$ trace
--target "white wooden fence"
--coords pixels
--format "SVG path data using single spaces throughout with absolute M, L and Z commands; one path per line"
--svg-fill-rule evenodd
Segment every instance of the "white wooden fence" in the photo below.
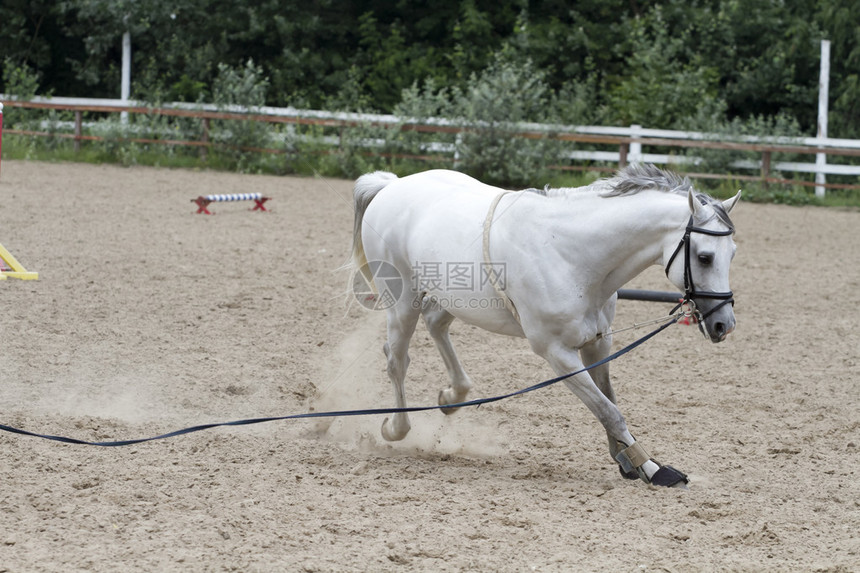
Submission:
M 646 152 L 647 147 L 691 148 L 732 150 L 761 153 L 761 160 L 734 161 L 732 168 L 759 171 L 759 176 L 731 177 L 782 183 L 787 182 L 812 186 L 816 184 L 805 181 L 793 181 L 771 176 L 771 171 L 860 177 L 860 140 L 824 138 L 794 138 L 759 136 L 742 136 L 729 138 L 719 134 L 645 128 L 637 125 L 628 127 L 576 126 L 520 123 L 515 125 L 516 134 L 525 138 L 548 137 L 565 141 L 614 146 L 616 150 L 571 150 L 564 155 L 572 161 L 596 161 L 624 165 L 629 162 L 643 161 L 661 164 L 698 163 L 698 158 L 689 156 Z M 195 141 L 155 139 L 140 140 L 152 143 L 201 146 L 204 151 L 213 144 L 208 139 L 209 120 L 213 119 L 255 121 L 348 128 L 365 125 L 381 126 L 428 133 L 459 133 L 482 129 L 480 124 L 469 125 L 443 118 L 413 119 L 389 115 L 305 110 L 292 108 L 223 106 L 211 104 L 167 103 L 154 106 L 139 102 L 110 99 L 51 97 L 36 97 L 24 102 L 0 94 L 0 101 L 6 105 L 6 114 L 15 113 L 9 108 L 28 108 L 66 110 L 75 112 L 75 121 L 63 126 L 69 133 L 5 130 L 9 133 L 38 136 L 45 135 L 70 137 L 77 141 L 101 139 L 83 132 L 82 112 L 125 113 L 142 113 L 197 118 L 203 122 L 203 138 Z M 852 164 L 833 164 L 825 162 L 770 162 L 771 153 L 842 155 L 855 158 Z M 435 153 L 450 154 L 455 161 L 456 145 L 439 141 L 429 149 Z M 860 188 L 860 185 L 831 184 L 827 187 Z M 379 146 L 379 141 L 365 140 L 369 149 Z

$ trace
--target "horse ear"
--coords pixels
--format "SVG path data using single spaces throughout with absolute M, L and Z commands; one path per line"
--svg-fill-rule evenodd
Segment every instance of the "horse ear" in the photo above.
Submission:
M 695 217 L 702 208 L 702 204 L 701 204 L 696 196 L 694 191 L 691 188 L 688 192 L 688 201 L 691 212 Z
M 723 201 L 723 206 L 726 212 L 729 213 L 739 200 L 741 196 L 741 190 L 740 189 L 736 195 L 733 198 Z

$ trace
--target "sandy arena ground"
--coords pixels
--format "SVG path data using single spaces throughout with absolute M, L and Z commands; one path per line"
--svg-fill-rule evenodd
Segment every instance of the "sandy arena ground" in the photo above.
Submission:
M 380 439 L 381 417 L 282 422 L 212 430 L 120 449 L 74 446 L 0 432 L 0 571 L 772 571 L 860 571 L 860 328 L 860 212 L 741 203 L 736 213 L 738 253 L 731 273 L 739 327 L 726 343 L 713 346 L 692 327 L 677 326 L 613 364 L 616 391 L 632 431 L 656 458 L 691 474 L 689 491 L 667 490 L 622 480 L 606 452 L 604 431 L 581 403 L 561 385 L 447 417 L 438 412 L 415 414 L 411 436 L 393 446 Z M 40 279 L 0 281 L 0 424 L 95 441 L 146 437 L 197 424 L 335 408 L 382 407 L 394 404 L 381 355 L 385 317 L 342 302 L 347 276 L 335 270 L 346 260 L 352 228 L 351 181 L 238 175 L 161 169 L 6 161 L 0 177 L 0 242 Z M 553 375 L 523 340 L 502 338 L 455 322 L 453 339 L 477 386 L 472 396 L 490 396 L 530 385 Z M 448 377 L 422 324 L 413 342 L 408 391 L 412 405 L 432 404 Z M 214 216 L 195 215 L 190 200 L 201 193 L 261 192 L 271 197 L 269 213 L 248 212 L 249 203 L 213 204 Z M 621 301 L 616 327 L 663 314 L 667 305 Z M 630 287 L 671 289 L 656 266 Z M 639 334 L 624 333 L 615 344 L 627 344 Z

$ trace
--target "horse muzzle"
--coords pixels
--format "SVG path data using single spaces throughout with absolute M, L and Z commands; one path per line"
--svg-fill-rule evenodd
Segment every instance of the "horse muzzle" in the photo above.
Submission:
M 736 322 L 732 306 L 727 304 L 713 312 L 705 314 L 703 319 L 699 320 L 699 326 L 704 335 L 711 340 L 711 342 L 716 343 L 724 341 L 735 328 Z

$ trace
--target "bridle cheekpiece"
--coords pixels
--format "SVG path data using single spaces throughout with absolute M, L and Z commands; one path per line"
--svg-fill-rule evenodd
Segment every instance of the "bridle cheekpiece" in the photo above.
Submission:
M 672 264 L 683 247 L 685 252 L 684 261 L 684 297 L 681 304 L 689 307 L 691 313 L 700 324 L 712 314 L 727 304 L 734 304 L 733 291 L 721 292 L 696 290 L 693 279 L 690 260 L 691 254 L 690 241 L 692 232 L 714 236 L 728 236 L 734 234 L 734 228 L 723 231 L 717 231 L 695 226 L 693 216 L 691 216 L 686 227 L 683 237 L 669 259 L 665 269 L 667 277 Z M 721 300 L 722 302 L 711 309 L 703 315 L 698 309 L 694 299 L 704 299 Z

